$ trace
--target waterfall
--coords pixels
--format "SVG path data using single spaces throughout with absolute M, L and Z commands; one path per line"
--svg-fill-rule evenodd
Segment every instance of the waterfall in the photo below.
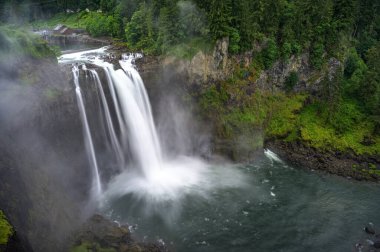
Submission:
M 113 103 L 116 109 L 116 115 L 121 129 L 121 141 L 124 146 L 129 145 L 137 166 L 138 166 L 147 178 L 160 169 L 162 161 L 161 149 L 153 119 L 150 103 L 143 83 L 137 71 L 133 69 L 132 64 L 127 72 L 120 69 L 114 70 L 113 65 L 109 64 L 102 64 L 107 75 L 109 75 L 108 80 L 109 87 L 113 98 Z
M 117 137 L 115 130 L 110 112 L 106 98 L 100 79 L 97 72 L 93 69 L 89 70 L 93 79 L 94 79 L 98 89 L 101 97 L 101 101 L 106 121 L 106 124 L 109 135 L 113 149 L 114 153 L 116 154 L 117 162 L 119 166 L 124 167 L 125 165 L 125 160 L 123 151 L 120 145 L 119 140 Z
M 73 70 L 75 86 L 86 140 L 86 146 L 94 172 L 93 180 L 101 201 L 129 194 L 135 195 L 152 203 L 182 197 L 193 187 L 202 186 L 206 187 L 210 184 L 205 179 L 209 171 L 207 164 L 196 158 L 181 156 L 168 159 L 162 149 L 155 125 L 149 98 L 142 79 L 134 65 L 134 60 L 142 55 L 135 54 L 123 55 L 119 62 L 122 69 L 115 70 L 114 65 L 104 61 L 104 57 L 110 57 L 106 53 L 106 47 L 101 49 L 62 55 L 59 59 L 59 63 L 74 63 Z M 105 126 L 107 139 L 110 143 L 111 152 L 115 155 L 119 170 L 119 174 L 112 173 L 108 181 L 99 177 L 99 172 L 94 148 L 79 85 L 79 73 L 78 62 L 82 64 L 91 63 L 92 65 L 83 66 L 81 70 L 91 77 L 89 84 L 95 86 L 100 97 L 101 111 Z M 99 69 L 93 68 L 94 64 L 101 69 L 105 76 L 104 81 L 99 77 L 100 73 Z M 108 160 L 103 159 L 101 170 L 106 169 Z M 102 191 L 101 181 L 104 182 Z
M 96 190 L 96 194 L 99 195 L 102 193 L 102 189 L 99 172 L 96 156 L 95 152 L 91 133 L 87 118 L 86 112 L 79 82 L 79 70 L 78 65 L 73 65 L 72 72 L 73 72 L 75 88 L 77 102 L 83 127 L 83 130 L 85 138 L 85 145 L 87 153 L 90 163 L 93 168 L 94 180 L 94 189 Z
M 162 156 L 161 145 L 157 133 L 152 114 L 150 102 L 143 82 L 139 74 L 133 65 L 134 56 L 127 56 L 125 54 L 120 62 L 122 69 L 115 70 L 113 65 L 97 58 L 93 63 L 103 68 L 105 73 L 109 90 L 112 98 L 111 102 L 107 101 L 103 86 L 96 70 L 92 69 L 87 69 L 84 64 L 82 70 L 88 72 L 92 78 L 99 92 L 100 100 L 105 118 L 105 124 L 112 148 L 120 168 L 127 169 L 125 159 L 127 152 L 130 151 L 137 170 L 141 171 L 146 178 L 151 179 L 161 169 L 162 163 Z M 74 81 L 76 89 L 77 98 L 84 130 L 86 146 L 91 165 L 94 171 L 97 191 L 101 193 L 101 182 L 93 143 L 79 84 L 79 69 L 76 63 L 73 66 Z M 67 55 L 71 61 L 77 58 L 83 59 L 83 54 L 76 53 L 65 55 L 60 59 L 61 62 L 67 60 Z M 115 110 L 116 120 L 113 120 L 110 111 L 110 105 Z M 120 129 L 120 134 L 116 134 L 115 121 Z M 97 53 L 96 49 L 89 52 Z

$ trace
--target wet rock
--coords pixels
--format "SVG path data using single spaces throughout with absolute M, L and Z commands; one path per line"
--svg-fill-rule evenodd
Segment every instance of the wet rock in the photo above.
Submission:
M 131 236 L 128 226 L 119 225 L 119 224 L 111 221 L 98 214 L 89 219 L 75 236 L 76 238 L 74 244 L 73 249 L 91 249 L 91 251 L 102 251 L 105 249 L 121 252 L 155 252 L 166 251 L 166 249 L 156 244 L 137 243 Z
M 378 249 L 379 247 L 380 249 L 380 240 L 376 240 L 376 242 L 375 240 L 373 246 Z
M 374 228 L 374 225 L 371 223 L 369 223 L 366 227 L 365 225 L 364 231 L 369 234 L 374 235 L 376 232 Z
M 368 245 L 373 246 L 374 244 L 374 242 L 372 240 L 368 239 L 366 241 Z
M 364 246 L 360 243 L 356 243 L 358 244 L 355 244 L 356 251 L 362 251 L 363 247 Z
M 297 166 L 303 167 L 307 167 L 310 169 L 318 170 L 345 177 L 349 177 L 357 180 L 378 181 L 380 180 L 380 176 L 377 174 L 369 174 L 370 169 L 369 163 L 377 164 L 380 163 L 379 157 L 366 155 L 357 155 L 349 151 L 344 152 L 337 154 L 335 152 L 319 150 L 308 146 L 300 141 L 292 142 L 288 142 L 277 139 L 266 139 L 263 146 L 272 150 L 277 153 L 280 157 Z

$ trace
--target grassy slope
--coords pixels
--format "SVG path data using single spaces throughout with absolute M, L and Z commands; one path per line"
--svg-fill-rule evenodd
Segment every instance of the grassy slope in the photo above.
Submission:
M 36 35 L 23 28 L 14 26 L 0 26 L 0 43 L 2 46 L 0 49 L 0 60 L 5 62 L 11 58 L 13 58 L 27 55 L 33 58 L 55 58 L 55 53 L 52 49 L 48 47 L 47 43 Z

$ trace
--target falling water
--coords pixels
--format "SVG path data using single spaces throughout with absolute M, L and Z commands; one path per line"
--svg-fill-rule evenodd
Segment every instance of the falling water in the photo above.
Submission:
M 131 148 L 132 154 L 136 161 L 136 165 L 141 169 L 147 178 L 159 170 L 162 164 L 162 158 L 161 149 L 154 123 L 148 97 L 142 81 L 137 71 L 131 65 L 129 68 L 124 67 L 124 72 L 122 69 L 114 70 L 113 65 L 106 63 L 102 64 L 105 69 L 106 73 L 110 75 L 108 79 L 110 90 L 115 90 L 117 95 L 113 94 L 114 98 L 114 105 L 116 108 L 118 120 L 120 124 L 120 128 L 126 128 L 126 131 L 121 131 L 121 140 L 124 144 L 128 142 Z M 125 66 L 125 62 L 121 63 Z
M 106 47 L 100 49 L 64 55 L 58 60 L 62 63 L 71 63 L 75 62 L 88 63 L 101 67 L 105 75 L 106 82 L 102 83 L 99 77 L 99 70 L 83 68 L 90 76 L 99 92 L 105 126 L 113 152 L 116 157 L 120 173 L 113 175 L 110 181 L 104 180 L 104 190 L 99 198 L 102 202 L 120 198 L 126 195 L 132 195 L 143 200 L 149 206 L 145 209 L 155 209 L 159 212 L 164 214 L 176 208 L 175 203 L 180 208 L 180 199 L 189 194 L 200 194 L 204 196 L 206 191 L 211 191 L 215 186 L 230 187 L 240 186 L 245 179 L 234 171 L 230 172 L 225 169 L 220 169 L 211 176 L 211 167 L 200 159 L 195 157 L 179 156 L 168 159 L 168 155 L 163 151 L 157 133 L 148 96 L 142 80 L 134 65 L 134 60 L 142 55 L 135 54 L 123 55 L 119 62 L 122 69 L 115 70 L 114 65 L 104 61 Z M 91 146 L 89 156 L 96 172 L 95 180 L 100 192 L 100 180 L 96 164 L 96 158 L 83 106 L 82 112 L 86 136 Z M 79 69 L 74 65 L 75 85 L 79 87 L 78 73 Z M 159 207 L 162 202 L 171 202 L 170 209 Z M 110 95 L 104 94 L 107 87 Z
M 91 75 L 95 81 L 101 97 L 101 100 L 103 108 L 103 112 L 104 112 L 108 131 L 112 146 L 118 162 L 119 166 L 124 167 L 125 165 L 125 161 L 124 154 L 116 134 L 112 119 L 108 105 L 104 91 L 99 77 L 98 74 L 95 70 L 92 69 L 88 71 L 90 71 Z
M 102 193 L 102 189 L 97 162 L 92 138 L 88 122 L 85 108 L 82 95 L 81 90 L 79 83 L 79 69 L 77 65 L 74 65 L 72 69 L 73 74 L 74 78 L 75 89 L 80 116 L 82 121 L 83 129 L 85 137 L 85 143 L 86 149 L 88 156 L 90 159 L 91 166 L 93 167 L 94 177 L 94 183 L 95 183 L 94 187 L 96 191 L 96 195 L 100 195 Z
M 135 169 L 143 173 L 144 177 L 149 180 L 153 179 L 161 169 L 162 165 L 162 155 L 161 146 L 154 123 L 149 99 L 142 80 L 139 74 L 133 66 L 133 60 L 140 55 L 123 55 L 123 59 L 120 62 L 122 69 L 115 70 L 113 65 L 106 62 L 97 56 L 101 55 L 106 49 L 102 48 L 81 53 L 76 53 L 64 55 L 60 58 L 60 62 L 84 62 L 89 61 L 103 68 L 106 76 L 108 86 L 112 99 L 111 104 L 107 99 L 101 82 L 98 74 L 96 70 L 83 67 L 82 70 L 89 72 L 96 85 L 100 95 L 100 99 L 105 117 L 105 122 L 111 145 L 116 156 L 118 165 L 123 169 L 127 169 L 125 159 L 126 154 L 130 151 L 133 158 Z M 74 79 L 80 108 L 86 137 L 86 142 L 88 142 L 89 156 L 96 175 L 96 184 L 99 192 L 101 191 L 99 174 L 93 145 L 80 90 L 78 77 L 79 73 L 79 69 L 76 64 L 73 67 Z M 116 121 L 120 134 L 116 132 L 115 123 L 112 118 L 110 111 L 110 105 L 114 109 L 116 116 Z

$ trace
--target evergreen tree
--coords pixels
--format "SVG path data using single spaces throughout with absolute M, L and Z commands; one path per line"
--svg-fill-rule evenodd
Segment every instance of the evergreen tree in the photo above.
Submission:
M 180 31 L 179 26 L 178 9 L 175 1 L 169 1 L 165 7 L 161 8 L 159 17 L 158 40 L 157 38 L 158 46 L 162 52 L 167 52 L 170 47 L 171 46 L 179 42 L 181 37 L 185 36 L 178 31 Z
M 211 0 L 211 3 L 209 15 L 209 19 L 210 31 L 214 39 L 219 39 L 224 37 L 229 36 L 231 25 L 230 27 L 231 21 L 231 1 L 229 0 L 219 1 L 221 0 Z

